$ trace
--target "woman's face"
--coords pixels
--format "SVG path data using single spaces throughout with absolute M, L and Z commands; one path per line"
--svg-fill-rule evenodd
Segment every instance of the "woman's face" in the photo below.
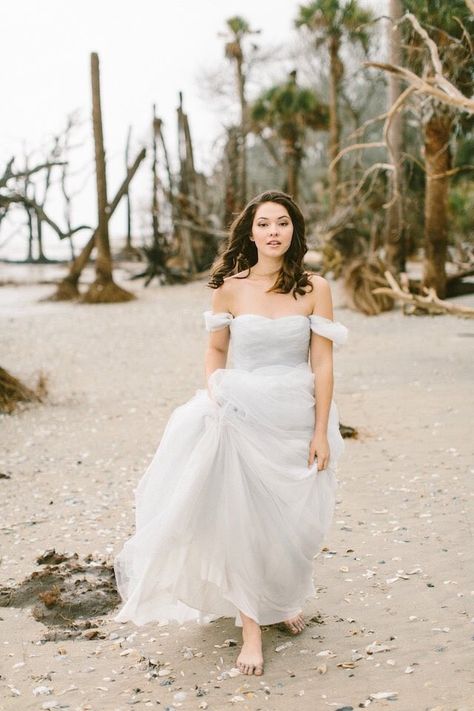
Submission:
M 287 210 L 283 205 L 273 202 L 265 202 L 258 206 L 254 218 L 252 225 L 252 235 L 259 253 L 266 256 L 278 257 L 283 255 L 289 248 L 291 243 L 293 232 L 293 224 Z

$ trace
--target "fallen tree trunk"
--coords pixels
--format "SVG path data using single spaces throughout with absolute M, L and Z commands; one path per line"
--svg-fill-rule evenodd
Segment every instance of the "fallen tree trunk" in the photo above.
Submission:
M 397 282 L 391 273 L 387 270 L 384 275 L 390 287 L 379 287 L 371 290 L 375 294 L 384 294 L 392 297 L 394 301 L 400 301 L 410 306 L 403 311 L 408 314 L 419 315 L 425 313 L 433 315 L 447 314 L 454 315 L 464 318 L 474 318 L 474 308 L 450 303 L 439 298 L 433 288 L 428 288 L 424 287 L 425 296 L 411 293 L 402 289 Z

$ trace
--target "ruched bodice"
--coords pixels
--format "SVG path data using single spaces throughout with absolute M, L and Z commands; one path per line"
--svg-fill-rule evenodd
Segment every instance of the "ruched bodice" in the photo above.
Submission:
M 307 361 L 310 336 L 307 319 L 303 317 L 290 317 L 279 319 L 273 319 L 257 317 L 253 315 L 243 315 L 233 319 L 231 323 L 231 348 L 230 359 L 233 367 L 249 370 L 268 365 L 281 365 L 294 366 Z
M 272 318 L 256 314 L 243 314 L 235 317 L 228 312 L 213 313 L 209 310 L 204 312 L 205 325 L 208 331 L 218 330 L 229 326 L 231 330 L 231 346 L 230 359 L 233 367 L 249 370 L 269 365 L 278 365 L 295 366 L 308 361 L 310 337 L 311 331 L 328 338 L 338 345 L 345 343 L 348 332 L 346 327 L 339 323 L 318 315 L 291 315 Z

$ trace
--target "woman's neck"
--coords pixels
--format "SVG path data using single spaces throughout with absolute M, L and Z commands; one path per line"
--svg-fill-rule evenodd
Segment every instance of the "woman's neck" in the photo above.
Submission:
M 257 263 L 251 267 L 250 271 L 251 275 L 258 276 L 275 276 L 281 268 L 283 261 L 278 258 L 274 259 L 266 257 L 258 259 Z

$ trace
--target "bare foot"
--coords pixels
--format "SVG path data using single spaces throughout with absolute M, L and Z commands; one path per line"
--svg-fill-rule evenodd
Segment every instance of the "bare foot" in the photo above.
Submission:
M 236 661 L 237 667 L 242 674 L 254 674 L 258 676 L 263 674 L 264 668 L 264 662 L 263 657 L 261 631 L 260 627 L 255 621 L 241 613 L 243 624 L 242 634 L 243 638 L 243 644 L 239 655 Z
M 295 635 L 300 634 L 304 629 L 306 625 L 302 613 L 298 613 L 298 615 L 283 621 L 279 625 L 279 627 L 284 629 Z

